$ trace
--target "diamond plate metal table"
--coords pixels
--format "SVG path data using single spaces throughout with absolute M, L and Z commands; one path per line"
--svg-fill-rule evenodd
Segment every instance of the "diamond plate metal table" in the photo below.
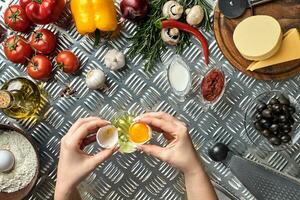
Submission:
M 131 113 L 137 115 L 150 110 L 155 111 L 164 111 L 176 116 L 189 125 L 190 132 L 194 145 L 202 159 L 212 179 L 224 187 L 240 199 L 255 199 L 224 164 L 214 162 L 207 156 L 207 149 L 216 142 L 224 142 L 235 152 L 255 161 L 267 164 L 275 169 L 296 177 L 300 178 L 300 143 L 285 151 L 271 153 L 262 151 L 252 146 L 245 134 L 243 123 L 243 117 L 248 103 L 261 92 L 273 89 L 280 89 L 288 91 L 300 102 L 300 75 L 285 81 L 259 81 L 244 75 L 232 67 L 224 58 L 217 45 L 212 32 L 205 32 L 205 37 L 209 39 L 210 58 L 211 66 L 217 65 L 222 66 L 227 76 L 227 87 L 224 95 L 220 102 L 207 110 L 205 110 L 199 100 L 199 83 L 205 72 L 204 62 L 198 58 L 202 57 L 198 42 L 193 39 L 191 45 L 183 51 L 182 56 L 188 63 L 192 70 L 193 84 L 192 93 L 182 102 L 178 102 L 170 89 L 166 76 L 165 66 L 159 62 L 149 73 L 142 70 L 143 61 L 139 55 L 132 59 L 127 58 L 127 68 L 119 72 L 111 72 L 105 67 L 103 58 L 106 52 L 112 47 L 127 53 L 129 44 L 128 38 L 135 33 L 135 24 L 127 21 L 123 26 L 120 37 L 114 41 L 102 42 L 99 48 L 93 48 L 93 38 L 80 36 L 71 20 L 70 10 L 66 10 L 58 23 L 44 26 L 58 34 L 58 50 L 70 49 L 80 58 L 81 68 L 79 75 L 67 75 L 55 68 L 54 77 L 43 85 L 50 97 L 50 105 L 44 118 L 37 122 L 33 120 L 17 121 L 8 118 L 0 112 L 0 123 L 12 123 L 28 131 L 38 144 L 41 161 L 40 177 L 36 187 L 27 199 L 38 199 L 45 200 L 53 198 L 60 141 L 70 127 L 77 119 L 93 115 L 97 115 L 109 120 L 120 110 L 127 110 Z M 116 154 L 109 160 L 102 164 L 79 186 L 84 199 L 119 199 L 155 200 L 160 199 L 172 200 L 185 198 L 185 190 L 183 177 L 181 173 L 167 164 L 156 159 L 139 153 L 125 154 Z M 5 59 L 1 44 L 0 75 L 0 84 L 16 76 L 27 76 L 24 65 L 15 65 Z M 85 75 L 89 69 L 101 69 L 107 74 L 107 88 L 103 91 L 91 91 L 85 85 Z M 76 91 L 75 96 L 63 99 L 60 94 L 67 84 Z M 9 1 L 0 0 L 1 14 L 10 2 L 15 5 L 17 0 Z M 173 49 L 168 49 L 163 55 L 163 61 L 167 60 L 175 53 Z M 99 152 L 99 146 L 91 145 L 86 150 L 91 153 Z M 152 142 L 162 145 L 167 142 L 159 135 Z M 1 15 L 1 26 L 4 31 L 3 16 Z M 216 4 L 212 0 L 210 4 Z M 23 36 L 28 37 L 29 33 Z M 296 116 L 298 121 L 300 116 Z

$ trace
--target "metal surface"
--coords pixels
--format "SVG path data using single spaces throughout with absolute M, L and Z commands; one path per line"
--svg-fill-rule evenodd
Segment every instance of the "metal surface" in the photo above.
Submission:
M 272 200 L 298 200 L 300 196 L 300 182 L 291 177 L 286 176 L 281 173 L 274 171 L 269 168 L 264 166 L 240 157 L 238 156 L 232 156 L 230 163 L 230 169 L 235 175 L 258 200 L 266 200 L 264 199 Z
M 159 63 L 149 72 L 144 72 L 142 68 L 143 61 L 139 55 L 132 59 L 127 58 L 127 68 L 119 72 L 111 72 L 104 65 L 103 57 L 109 48 L 116 48 L 126 53 L 129 45 L 128 38 L 135 33 L 135 23 L 125 22 L 122 29 L 120 38 L 110 42 L 106 42 L 94 49 L 91 37 L 84 37 L 78 34 L 70 17 L 70 11 L 66 11 L 58 23 L 44 26 L 54 31 L 59 37 L 57 50 L 70 49 L 78 55 L 82 65 L 80 73 L 76 76 L 64 74 L 56 68 L 53 79 L 45 83 L 45 88 L 51 98 L 51 104 L 44 118 L 37 123 L 33 120 L 21 121 L 13 121 L 0 113 L 0 122 L 7 123 L 11 122 L 26 130 L 31 134 L 38 144 L 41 161 L 40 178 L 36 187 L 27 199 L 47 200 L 53 198 L 60 141 L 75 120 L 91 115 L 97 115 L 110 120 L 119 110 L 127 110 L 136 115 L 150 110 L 167 112 L 176 116 L 189 125 L 190 134 L 196 148 L 213 180 L 217 182 L 241 199 L 255 199 L 223 163 L 214 163 L 207 155 L 207 149 L 216 142 L 222 142 L 229 145 L 232 150 L 248 158 L 265 163 L 271 167 L 299 178 L 300 166 L 300 143 L 285 151 L 269 153 L 251 147 L 245 133 L 243 122 L 243 117 L 247 106 L 251 99 L 264 91 L 272 89 L 281 89 L 287 91 L 300 102 L 300 75 L 287 81 L 259 81 L 249 77 L 234 69 L 224 58 L 217 45 L 212 32 L 204 32 L 205 36 L 209 40 L 210 58 L 210 67 L 217 65 L 222 66 L 227 77 L 227 85 L 223 98 L 215 105 L 206 111 L 200 101 L 199 88 L 199 83 L 206 70 L 199 44 L 194 37 L 190 46 L 184 50 L 182 55 L 191 69 L 193 79 L 192 92 L 183 102 L 178 102 L 170 88 L 166 76 L 166 67 Z M 164 199 L 169 200 L 185 198 L 185 192 L 183 176 L 177 170 L 154 158 L 138 153 L 125 155 L 117 154 L 96 169 L 81 186 L 81 190 L 85 199 L 99 199 L 120 200 L 143 199 L 152 200 Z M 88 70 L 93 68 L 99 68 L 104 70 L 107 76 L 107 88 L 103 91 L 91 91 L 85 86 L 84 77 Z M 0 74 L 0 84 L 9 79 L 18 76 L 26 76 L 25 66 L 21 65 L 14 65 L 6 60 L 1 45 Z M 76 91 L 75 97 L 61 98 L 60 94 L 67 83 Z M 175 54 L 173 49 L 168 49 L 163 55 L 163 60 L 166 61 Z M 99 147 L 95 143 L 86 150 L 91 153 L 99 151 Z M 165 144 L 165 140 L 160 136 L 153 139 L 152 143 Z M 0 4 L 2 13 L 10 2 L 2 0 Z M 2 17 L 0 26 L 4 27 Z

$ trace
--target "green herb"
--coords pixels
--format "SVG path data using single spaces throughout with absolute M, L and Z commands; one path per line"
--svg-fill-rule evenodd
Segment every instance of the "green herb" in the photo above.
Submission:
M 168 1 L 166 0 L 150 0 L 150 11 L 148 17 L 145 21 L 139 23 L 135 35 L 131 39 L 132 44 L 128 52 L 130 57 L 133 57 L 140 54 L 146 62 L 144 66 L 145 71 L 150 71 L 151 67 L 155 65 L 157 61 L 161 61 L 161 52 L 166 49 L 166 45 L 161 39 L 160 34 L 161 30 L 157 29 L 154 25 L 155 21 L 162 17 L 162 9 L 163 5 Z M 191 7 L 195 5 L 200 5 L 204 10 L 205 15 L 201 26 L 207 30 L 211 30 L 209 15 L 211 8 L 210 4 L 205 1 L 207 0 L 178 0 L 179 3 L 184 6 L 185 9 Z M 189 45 L 190 41 L 190 35 L 186 33 L 181 33 L 181 37 L 179 45 L 177 45 L 177 53 L 181 53 L 185 46 Z

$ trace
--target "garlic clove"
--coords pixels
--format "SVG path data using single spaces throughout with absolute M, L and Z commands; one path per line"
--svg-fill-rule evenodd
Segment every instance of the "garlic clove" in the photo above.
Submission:
M 102 89 L 104 87 L 106 78 L 105 79 L 105 75 L 103 71 L 99 69 L 94 69 L 96 70 L 91 70 L 87 73 L 86 78 L 86 84 L 88 88 L 93 89 Z
M 104 62 L 107 67 L 108 68 L 112 70 L 118 70 L 124 67 L 126 63 L 125 55 L 122 52 L 115 49 L 112 49 L 111 51 L 110 49 L 104 57 Z

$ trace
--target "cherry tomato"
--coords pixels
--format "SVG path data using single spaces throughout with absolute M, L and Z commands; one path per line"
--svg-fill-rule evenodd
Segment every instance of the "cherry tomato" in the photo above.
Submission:
M 6 39 L 6 40 L 4 43 L 4 53 L 8 59 L 14 63 L 25 63 L 32 55 L 32 50 L 29 44 L 26 43 L 25 38 L 21 36 L 14 35 L 10 37 Z
M 50 76 L 52 69 L 52 65 L 50 61 L 46 56 L 42 55 L 35 55 L 28 64 L 27 69 L 27 73 L 34 79 L 41 80 L 48 79 Z
M 45 54 L 49 54 L 55 50 L 56 46 L 56 37 L 50 30 L 44 29 L 40 29 L 35 31 L 34 31 L 31 37 L 31 39 L 30 43 L 34 50 L 35 49 L 38 53 Z
M 17 5 L 11 5 L 5 10 L 4 15 L 4 20 L 5 24 L 9 26 L 12 30 L 21 32 L 25 32 L 27 31 L 30 25 L 30 21 L 27 16 L 25 11 L 21 6 Z
M 65 7 L 66 1 L 64 0 L 20 0 L 19 2 L 22 7 L 24 8 L 29 19 L 35 23 L 40 24 L 46 24 L 54 22 L 58 20 Z
M 79 67 L 79 61 L 77 57 L 73 52 L 69 51 L 61 51 L 56 58 L 57 63 L 60 68 L 66 73 L 73 73 L 77 71 Z

